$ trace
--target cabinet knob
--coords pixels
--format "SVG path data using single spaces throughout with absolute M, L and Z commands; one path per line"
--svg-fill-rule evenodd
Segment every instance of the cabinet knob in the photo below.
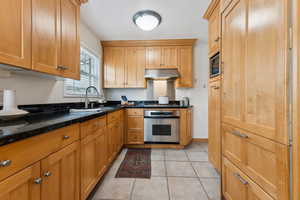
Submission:
M 235 130 L 236 131 L 232 131 L 232 134 L 237 136 L 243 138 L 247 139 L 248 137 L 248 135 L 241 133 L 240 132 Z
M 11 165 L 12 161 L 10 160 L 2 160 L 4 161 L 0 161 L 0 167 L 7 167 Z
M 62 70 L 62 71 L 70 69 L 66 66 L 59 65 L 58 67 L 57 65 L 57 70 Z
M 44 173 L 44 174 L 45 177 L 49 177 L 53 174 L 49 171 L 48 171 Z
M 66 135 L 62 137 L 64 138 L 63 139 L 67 140 L 68 138 L 69 140 L 70 136 Z
M 220 37 L 218 37 L 213 41 L 218 42 L 220 39 Z
M 42 178 L 38 177 L 40 178 L 35 178 L 34 181 L 35 184 L 41 184 L 42 182 Z

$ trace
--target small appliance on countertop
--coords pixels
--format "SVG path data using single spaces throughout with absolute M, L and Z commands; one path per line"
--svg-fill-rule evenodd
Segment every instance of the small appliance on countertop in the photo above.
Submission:
M 16 91 L 12 90 L 4 90 L 3 93 L 3 110 L 0 111 L 0 119 L 5 120 L 9 120 L 16 119 L 25 115 L 29 113 L 27 111 L 18 109 L 16 102 Z
M 188 97 L 183 97 L 181 103 L 182 106 L 189 107 L 190 105 L 190 101 Z
M 159 100 L 159 104 L 161 104 L 165 105 L 169 104 L 169 97 L 167 96 L 161 96 L 157 99 Z

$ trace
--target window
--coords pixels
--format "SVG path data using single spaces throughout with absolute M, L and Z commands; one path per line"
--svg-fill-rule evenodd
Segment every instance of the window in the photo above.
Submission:
M 80 80 L 65 79 L 64 84 L 64 96 L 69 97 L 83 97 L 85 94 L 86 88 L 90 86 L 95 86 L 99 91 L 99 58 L 86 49 L 82 47 L 81 46 L 80 53 Z M 90 96 L 97 96 L 97 94 L 95 90 L 91 89 L 89 92 Z

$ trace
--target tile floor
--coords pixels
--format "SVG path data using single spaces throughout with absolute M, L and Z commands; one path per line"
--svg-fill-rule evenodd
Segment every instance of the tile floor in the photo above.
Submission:
M 151 155 L 152 175 L 151 179 L 141 179 L 119 178 L 115 178 L 115 175 L 120 165 L 123 160 L 127 150 L 125 148 L 116 160 L 111 168 L 105 176 L 102 182 L 94 195 L 93 200 L 220 200 L 220 196 L 219 192 L 220 182 L 219 175 L 208 161 L 207 148 L 207 144 L 203 143 L 193 143 L 183 150 L 173 150 L 153 149 Z

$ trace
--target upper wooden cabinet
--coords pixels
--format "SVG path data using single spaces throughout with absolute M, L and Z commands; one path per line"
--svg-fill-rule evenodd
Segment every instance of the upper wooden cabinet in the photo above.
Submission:
M 30 69 L 31 67 L 31 19 L 32 15 L 31 8 L 31 4 L 32 0 L 10 0 L 8 1 L 2 1 L 0 8 L 0 27 L 1 25 L 0 34 L 1 41 L 0 44 L 0 63 L 2 63 Z
M 288 48 L 286 44 L 287 38 L 287 29 L 287 2 L 278 0 L 274 1 L 265 1 L 255 0 L 251 1 L 237 0 L 232 2 L 222 14 L 222 19 L 223 27 L 222 38 L 223 88 L 223 121 L 284 144 L 288 144 L 287 123 L 288 99 L 287 94 L 288 90 L 287 83 L 288 83 L 287 56 Z M 268 7 L 268 12 L 277 13 L 274 17 L 266 19 L 266 15 L 258 16 L 257 12 Z
M 188 88 L 193 87 L 193 46 L 196 40 L 192 39 L 183 39 L 181 40 L 160 40 L 138 41 L 102 41 L 101 43 L 103 47 L 104 55 L 104 84 L 105 88 L 145 88 L 146 86 L 144 75 L 144 69 L 152 69 L 177 68 L 180 73 L 180 77 L 177 81 L 176 87 L 181 88 Z M 119 72 L 117 76 L 115 72 Z
M 80 3 L 76 0 L 14 0 L 2 2 L 0 10 L 0 26 L 1 24 L 0 36 L 3 40 L 0 45 L 0 63 L 7 64 L 59 76 L 76 79 L 80 79 L 79 68 L 80 70 L 79 61 L 80 46 L 79 31 Z
M 220 34 L 220 24 L 221 26 L 220 19 L 220 0 L 213 0 L 210 5 L 204 16 L 204 18 L 208 20 L 209 24 L 209 53 L 211 56 L 215 54 L 220 51 L 220 43 L 221 39 Z

